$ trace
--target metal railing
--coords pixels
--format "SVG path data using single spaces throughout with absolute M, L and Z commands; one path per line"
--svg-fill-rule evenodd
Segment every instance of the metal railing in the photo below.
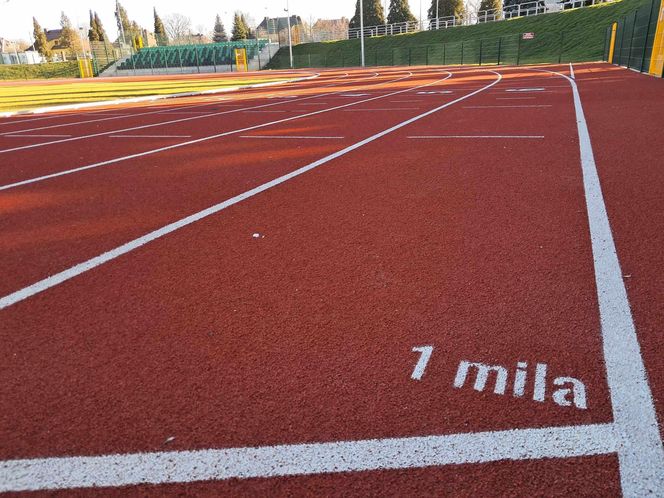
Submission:
M 371 26 L 364 26 L 364 37 L 387 36 L 406 33 L 410 33 L 425 30 L 439 30 L 464 25 L 471 25 L 537 15 L 590 6 L 603 3 L 610 3 L 618 0 L 567 0 L 547 5 L 544 0 L 535 0 L 505 7 L 502 9 L 486 10 L 475 12 L 469 12 L 461 16 L 449 16 L 429 19 L 420 23 L 419 21 Z M 349 28 L 348 33 L 348 39 L 360 38 L 360 28 Z

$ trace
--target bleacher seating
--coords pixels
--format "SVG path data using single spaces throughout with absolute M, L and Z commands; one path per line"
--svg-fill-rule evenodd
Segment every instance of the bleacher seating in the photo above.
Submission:
M 243 41 L 216 43 L 201 45 L 181 45 L 143 48 L 119 65 L 119 70 L 144 69 L 156 69 L 170 67 L 190 67 L 224 65 L 235 64 L 234 49 L 239 48 L 245 48 L 247 52 L 247 60 L 252 60 L 267 45 L 267 40 L 243 40 Z

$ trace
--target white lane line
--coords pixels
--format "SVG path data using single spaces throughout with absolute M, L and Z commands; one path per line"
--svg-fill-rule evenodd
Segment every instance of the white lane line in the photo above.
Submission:
M 421 103 L 424 101 L 420 100 L 391 100 L 390 103 Z
M 158 229 L 86 261 L 55 274 L 6 296 L 0 298 L 0 310 L 5 308 L 67 281 L 98 266 L 108 262 L 173 232 L 223 210 L 231 206 L 307 172 L 406 126 L 490 88 L 502 79 L 502 75 L 494 71 L 487 71 L 498 75 L 497 79 L 473 92 L 401 122 L 389 128 L 316 161 L 238 195 Z M 439 80 L 415 88 L 433 85 L 445 80 Z M 404 89 L 399 92 L 409 91 L 412 89 Z M 452 77 L 450 72 L 445 79 Z M 173 149 L 179 145 L 168 146 Z M 206 139 L 197 139 L 201 141 Z
M 299 103 L 295 105 L 301 106 L 305 106 L 320 105 L 330 105 L 326 102 L 315 102 L 311 103 Z
M 582 172 L 589 224 L 606 371 L 612 404 L 614 423 L 619 440 L 618 453 L 623 494 L 628 497 L 645 496 L 664 496 L 664 449 L 660 435 L 652 394 L 643 360 L 609 220 L 604 200 L 589 133 L 577 85 L 574 80 L 564 74 L 546 70 L 567 79 L 572 88 L 579 140 Z
M 545 136 L 517 135 L 438 135 L 436 136 L 409 136 L 406 138 L 413 139 L 543 139 Z
M 363 109 L 348 109 L 343 112 L 364 112 L 385 111 L 392 111 L 413 110 L 418 110 L 421 108 L 417 107 L 412 107 L 408 108 L 385 108 Z
M 0 154 L 37 147 L 50 145 L 107 135 L 172 124 L 201 119 L 239 112 L 248 109 L 256 109 L 280 105 L 285 102 L 273 102 L 271 103 L 220 112 L 215 112 L 198 116 L 193 116 L 162 122 L 109 131 L 86 135 L 72 137 L 64 139 L 1 150 Z M 117 119 L 119 117 L 112 117 L 71 123 L 65 123 L 26 130 L 19 130 L 11 132 L 6 132 L 6 134 L 16 134 L 29 131 L 66 126 Z M 333 95 L 343 92 L 340 91 L 304 97 L 290 96 L 300 101 L 317 98 L 328 95 Z M 180 108 L 206 107 L 214 105 L 214 103 L 202 104 L 198 103 L 188 106 L 184 106 Z M 169 110 L 160 110 L 150 112 L 142 113 L 138 116 L 167 113 Z M 352 84 L 357 84 L 357 81 L 361 81 L 374 79 L 373 77 L 359 79 Z M 383 82 L 389 83 L 401 80 L 400 79 Z M 324 88 L 335 85 L 325 85 L 319 88 Z
M 242 112 L 249 113 L 284 113 L 288 111 L 280 110 L 247 110 Z
M 325 109 L 314 111 L 248 127 L 229 131 L 213 135 L 150 150 L 88 165 L 58 172 L 13 183 L 0 186 L 0 191 L 5 190 L 50 179 L 113 164 L 132 159 L 207 141 L 235 134 L 262 128 L 328 112 L 349 107 L 360 104 L 410 91 L 412 89 L 405 89 L 383 96 L 378 96 Z M 448 72 L 448 76 L 440 80 L 413 87 L 419 88 L 431 86 L 451 77 L 451 73 Z M 406 79 L 412 76 L 412 72 L 407 75 L 387 82 L 392 83 Z M 103 133 L 99 135 L 106 135 L 128 130 L 119 130 L 111 133 Z
M 284 136 L 262 135 L 243 135 L 238 138 L 253 139 L 342 139 L 346 137 L 340 136 Z
M 573 65 L 570 61 L 569 65 L 570 71 L 570 77 L 573 79 L 575 79 L 574 68 L 573 70 Z
M 68 457 L 0 461 L 0 492 L 11 492 L 100 487 L 115 487 L 146 484 L 185 483 L 218 480 L 259 478 L 377 470 L 423 468 L 434 466 L 557 458 L 567 458 L 611 454 L 616 452 L 616 438 L 609 423 L 566 427 L 557 427 L 454 434 L 450 435 L 395 438 L 238 448 L 108 455 L 102 456 Z
M 482 105 L 478 106 L 464 106 L 463 109 L 475 109 L 496 108 L 545 108 L 552 107 L 552 105 Z
M 536 97 L 496 97 L 496 100 L 529 100 L 536 99 Z
M 109 138 L 190 138 L 192 135 L 109 135 Z
M 67 137 L 71 137 L 71 134 L 20 134 L 19 135 L 17 131 L 16 134 L 6 134 L 1 136 L 9 138 L 46 138 Z
M 541 91 L 545 91 L 545 88 L 541 87 L 537 87 L 539 88 L 512 88 L 504 90 L 507 92 L 530 92 Z

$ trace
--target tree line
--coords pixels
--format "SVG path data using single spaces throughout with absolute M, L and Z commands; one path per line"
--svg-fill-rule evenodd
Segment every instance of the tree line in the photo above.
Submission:
M 408 0 L 390 0 L 389 11 L 386 19 L 381 0 L 363 0 L 364 17 L 363 15 L 364 26 L 375 26 L 379 25 L 412 22 L 416 22 L 417 18 L 411 12 Z M 466 7 L 463 0 L 431 0 L 430 6 L 427 12 L 429 19 L 448 17 L 453 17 L 460 22 L 466 14 Z M 481 0 L 477 9 L 479 11 L 495 10 L 502 11 L 502 0 Z M 360 28 L 360 0 L 356 0 L 355 13 L 350 22 L 350 28 Z M 505 0 L 506 5 L 525 3 L 534 0 Z
M 54 46 L 73 55 L 83 51 L 79 34 L 66 14 L 62 11 L 60 24 L 61 30 L 59 39 L 48 41 L 45 31 L 34 16 L 33 25 L 34 49 L 48 60 L 52 59 Z M 152 34 L 158 46 L 166 46 L 170 44 L 181 44 L 190 42 L 193 35 L 191 21 L 188 17 L 178 14 L 173 14 L 162 19 L 154 7 L 153 12 L 154 22 Z M 118 41 L 130 45 L 136 50 L 148 45 L 148 30 L 144 29 L 136 21 L 131 20 L 126 9 L 119 2 L 116 14 L 116 20 L 118 31 Z M 231 37 L 227 35 L 223 22 L 218 14 L 215 17 L 210 36 L 212 41 L 216 43 L 249 39 L 256 37 L 246 20 L 245 14 L 237 11 L 234 16 Z M 90 42 L 114 43 L 107 34 L 100 18 L 96 11 L 89 10 L 89 26 L 87 37 Z

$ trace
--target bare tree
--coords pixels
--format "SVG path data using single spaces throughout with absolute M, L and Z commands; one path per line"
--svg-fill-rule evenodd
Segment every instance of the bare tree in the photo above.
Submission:
M 174 44 L 181 44 L 188 43 L 189 37 L 191 33 L 192 27 L 191 19 L 188 17 L 178 13 L 174 13 L 165 17 L 164 24 L 168 37 L 172 42 Z

